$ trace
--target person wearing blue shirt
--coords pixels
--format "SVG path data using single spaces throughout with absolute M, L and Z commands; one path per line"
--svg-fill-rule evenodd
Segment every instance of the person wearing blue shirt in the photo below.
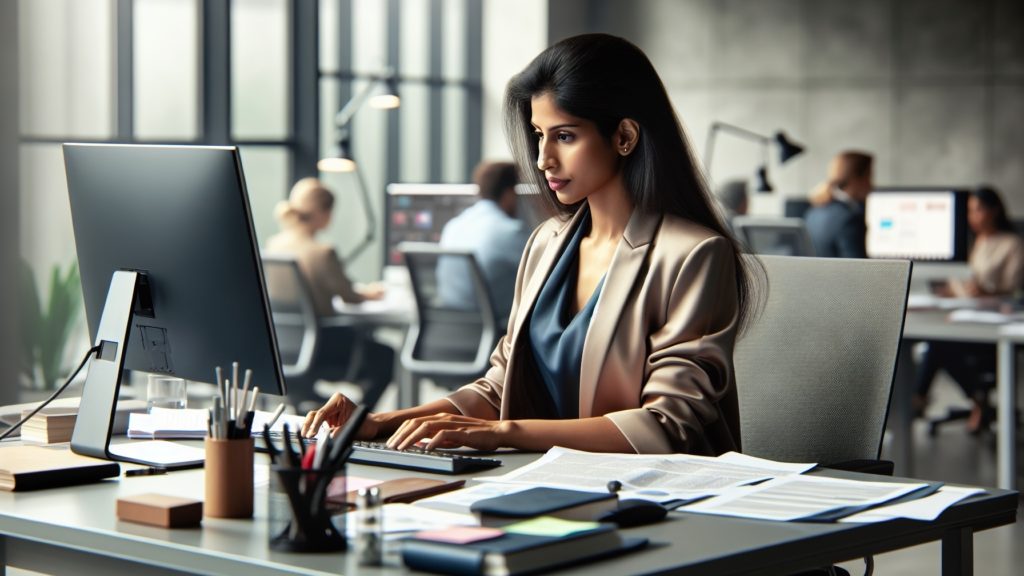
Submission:
M 503 329 L 507 323 L 513 300 L 517 271 L 530 231 L 522 221 L 516 218 L 517 196 L 514 187 L 519 182 L 515 165 L 509 162 L 484 162 L 474 170 L 474 181 L 479 187 L 480 200 L 450 221 L 443 229 L 440 241 L 442 248 L 471 249 L 488 285 L 499 327 Z M 474 301 L 471 278 L 466 271 L 454 270 L 461 262 L 442 259 L 438 265 L 438 290 L 444 305 L 459 307 Z
M 829 167 L 829 177 L 810 198 L 813 207 L 806 213 L 806 227 L 817 257 L 866 258 L 866 237 L 865 202 L 872 189 L 872 156 L 863 152 L 845 151 L 834 158 Z

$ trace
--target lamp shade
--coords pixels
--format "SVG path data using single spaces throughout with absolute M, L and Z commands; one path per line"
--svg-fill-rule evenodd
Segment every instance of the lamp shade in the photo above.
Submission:
M 777 131 L 774 136 L 774 139 L 779 148 L 779 153 L 780 163 L 786 163 L 787 161 L 803 152 L 804 148 L 803 146 L 792 141 L 781 131 Z
M 332 149 L 330 154 L 317 162 L 317 167 L 320 172 L 354 172 L 357 168 L 357 164 L 352 158 L 348 150 L 347 142 L 343 139 Z
M 377 109 L 392 109 L 400 107 L 400 97 L 399 97 L 396 83 L 393 77 L 389 77 L 381 82 L 382 88 L 381 92 L 370 97 L 368 102 L 371 107 Z

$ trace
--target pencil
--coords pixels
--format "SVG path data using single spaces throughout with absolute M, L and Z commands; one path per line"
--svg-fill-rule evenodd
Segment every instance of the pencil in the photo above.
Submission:
M 272 427 L 276 422 L 284 411 L 286 406 L 286 403 L 281 403 L 273 413 L 267 425 L 268 427 Z

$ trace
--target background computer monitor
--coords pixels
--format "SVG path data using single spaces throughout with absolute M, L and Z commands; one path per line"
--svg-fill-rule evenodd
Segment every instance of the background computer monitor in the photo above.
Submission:
M 403 242 L 439 242 L 443 228 L 449 221 L 478 200 L 478 187 L 474 184 L 420 184 L 394 183 L 387 186 L 386 203 L 386 264 L 393 266 L 402 265 L 403 259 L 396 247 Z M 530 185 L 520 184 L 515 187 L 518 196 L 517 217 L 525 222 L 530 231 L 544 219 L 543 210 L 539 205 L 535 190 Z
M 966 191 L 947 188 L 934 187 L 906 189 L 876 189 L 867 197 L 866 208 L 867 238 L 866 247 L 868 256 L 872 258 L 902 258 L 925 261 L 965 261 L 967 256 Z
M 124 354 L 126 369 L 174 375 L 194 381 L 213 382 L 215 365 L 228 369 L 234 361 L 253 372 L 252 384 L 266 394 L 286 393 L 243 174 L 237 150 L 231 147 L 152 146 L 64 144 L 64 155 L 71 211 L 85 307 L 91 339 L 95 342 L 113 272 L 120 270 L 142 271 L 149 301 L 136 305 Z

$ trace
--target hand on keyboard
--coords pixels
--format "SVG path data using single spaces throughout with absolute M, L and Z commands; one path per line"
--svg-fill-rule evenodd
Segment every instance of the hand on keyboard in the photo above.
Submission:
M 439 448 L 467 447 L 481 450 L 492 451 L 502 446 L 501 437 L 505 430 L 505 423 L 501 421 L 493 421 L 456 414 L 435 414 L 428 416 L 413 418 L 405 421 L 386 443 L 388 447 L 403 450 L 413 447 L 423 439 L 427 438 L 431 439 L 424 448 L 429 451 Z
M 310 411 L 307 415 L 301 431 L 302 435 L 306 437 L 315 437 L 322 423 L 327 423 L 333 433 L 348 421 L 357 406 L 355 403 L 342 394 L 336 392 L 319 410 Z M 370 439 L 375 437 L 380 433 L 379 425 L 371 413 L 364 421 L 357 435 L 357 439 Z

